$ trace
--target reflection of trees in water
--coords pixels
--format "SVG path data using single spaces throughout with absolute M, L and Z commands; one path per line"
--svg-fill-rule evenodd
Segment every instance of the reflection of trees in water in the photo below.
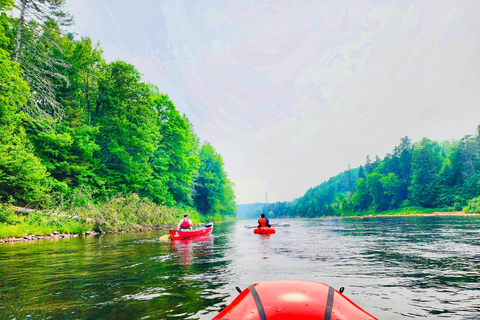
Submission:
M 170 243 L 170 249 L 172 253 L 175 253 L 183 260 L 182 265 L 189 265 L 193 264 L 191 260 L 197 257 L 202 257 L 209 256 L 213 251 L 214 238 L 212 234 L 208 235 L 194 238 L 190 238 L 177 240 L 172 240 Z
M 0 285 L 1 289 L 0 300 L 0 319 L 14 318 L 23 319 L 29 315 L 33 318 L 81 319 L 140 319 L 148 316 L 152 318 L 167 319 L 182 314 L 181 318 L 194 315 L 215 305 L 224 303 L 225 295 L 215 294 L 216 289 L 226 284 L 221 275 L 230 261 L 224 260 L 226 240 L 224 236 L 219 242 L 213 235 L 208 241 L 188 244 L 175 255 L 170 246 L 157 241 L 158 237 L 143 238 L 145 234 L 119 234 L 100 237 L 75 238 L 54 242 L 50 241 L 20 244 L 0 247 Z
M 175 255 L 172 261 L 176 269 L 176 274 L 169 278 L 175 280 L 172 284 L 172 292 L 176 293 L 169 297 L 167 304 L 178 303 L 173 309 L 177 315 L 182 314 L 182 318 L 199 314 L 207 314 L 218 308 L 225 306 L 225 301 L 228 296 L 227 292 L 223 294 L 218 292 L 219 288 L 227 285 L 224 275 L 231 261 L 224 258 L 226 250 L 230 248 L 230 242 L 226 234 L 231 231 L 232 224 L 223 223 L 219 228 L 215 225 L 214 234 L 209 235 L 205 238 L 196 238 L 172 241 L 170 245 L 170 252 Z

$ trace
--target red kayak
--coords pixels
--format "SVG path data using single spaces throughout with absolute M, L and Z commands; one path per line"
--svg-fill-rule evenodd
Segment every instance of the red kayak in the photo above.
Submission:
M 209 223 L 204 226 L 198 228 L 194 230 L 169 230 L 170 235 L 173 241 L 174 240 L 183 239 L 202 236 L 210 234 L 213 230 L 213 223 Z
M 254 284 L 242 291 L 238 297 L 215 317 L 211 320 L 238 320 L 242 319 L 257 320 L 289 320 L 293 319 L 310 320 L 379 320 L 359 307 L 340 292 L 325 284 L 316 282 L 306 281 L 268 281 Z
M 275 232 L 275 228 L 273 227 L 260 227 L 255 229 L 254 230 L 254 234 L 274 234 Z

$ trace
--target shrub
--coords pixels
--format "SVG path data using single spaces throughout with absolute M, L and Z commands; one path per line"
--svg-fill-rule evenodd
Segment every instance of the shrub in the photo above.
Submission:
M 463 209 L 464 212 L 469 213 L 480 213 L 480 197 L 476 197 L 478 198 L 474 198 L 469 201 L 467 206 Z
M 25 216 L 17 215 L 17 213 L 8 205 L 10 204 L 1 204 L 0 202 L 0 222 L 3 223 L 11 225 L 15 225 L 24 221 Z

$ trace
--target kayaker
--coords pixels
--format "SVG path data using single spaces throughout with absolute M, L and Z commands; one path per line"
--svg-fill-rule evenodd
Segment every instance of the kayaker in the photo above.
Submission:
M 258 221 L 259 225 L 258 224 L 258 228 L 265 227 L 269 227 L 270 229 L 271 225 L 269 223 L 269 222 L 268 218 L 265 217 L 265 213 L 264 215 L 262 212 L 261 217 Z
M 180 220 L 177 226 L 177 229 L 180 230 L 191 230 L 193 226 L 193 223 L 191 219 L 189 219 L 189 214 L 184 214 L 184 218 Z

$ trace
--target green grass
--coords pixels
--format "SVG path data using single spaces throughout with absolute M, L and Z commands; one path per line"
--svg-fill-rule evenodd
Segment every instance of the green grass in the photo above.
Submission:
M 228 221 L 236 221 L 245 220 L 243 219 L 230 216 L 228 216 L 223 220 Z
M 26 219 L 22 222 L 14 224 L 11 224 L 0 222 L 0 238 L 11 237 L 22 237 L 28 235 L 50 235 L 52 232 L 57 231 L 61 233 L 78 234 L 82 234 L 86 231 L 92 229 L 92 225 L 81 221 L 65 219 L 62 221 L 49 220 L 48 217 L 41 219 L 35 218 L 37 219 Z
M 148 228 L 176 225 L 186 212 L 195 224 L 216 221 L 224 221 L 223 217 L 218 213 L 211 216 L 204 216 L 190 206 L 168 207 L 156 204 L 145 198 L 141 198 L 135 194 L 122 196 L 117 196 L 104 203 L 87 204 L 83 207 L 78 207 L 66 205 L 62 207 L 56 208 L 57 215 L 46 214 L 38 211 L 30 214 L 18 213 L 11 209 L 8 204 L 0 204 L 0 238 L 11 237 L 22 237 L 26 235 L 48 235 L 55 231 L 72 234 L 82 234 L 89 230 L 104 232 L 112 232 L 133 231 Z M 80 220 L 72 218 L 73 216 L 83 218 Z
M 428 214 L 434 212 L 451 212 L 455 211 L 453 207 L 443 208 L 432 208 L 410 207 L 406 207 L 398 209 L 376 212 L 371 210 L 351 213 L 342 213 L 343 218 L 344 217 L 369 216 L 376 216 L 389 215 L 393 216 L 398 215 L 407 215 L 424 214 Z

